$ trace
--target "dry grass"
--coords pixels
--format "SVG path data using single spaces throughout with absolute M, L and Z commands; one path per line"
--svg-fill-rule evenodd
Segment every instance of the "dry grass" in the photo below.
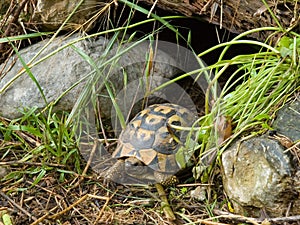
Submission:
M 59 168 L 55 167 L 41 179 L 38 184 L 34 184 L 37 176 L 25 173 L 21 175 L 22 171 L 30 171 L 31 165 L 19 163 L 14 165 L 6 165 L 6 172 L 14 173 L 19 175 L 1 183 L 0 199 L 0 211 L 6 210 L 16 225 L 21 224 L 171 224 L 171 222 L 166 220 L 161 207 L 159 198 L 154 187 L 148 186 L 139 187 L 118 185 L 112 190 L 107 189 L 102 183 L 102 179 L 96 176 L 98 175 L 89 170 L 87 176 L 83 177 L 75 173 L 65 176 L 65 180 L 61 182 Z M 205 209 L 205 203 L 194 200 L 190 197 L 190 191 L 196 187 L 192 187 L 182 188 L 177 188 L 173 187 L 167 189 L 169 199 L 173 209 L 177 214 L 177 224 L 185 224 L 189 220 L 194 222 L 198 219 L 203 219 L 209 217 Z M 5 156 L 5 161 L 9 162 L 9 156 Z M 15 155 L 14 150 L 10 154 Z

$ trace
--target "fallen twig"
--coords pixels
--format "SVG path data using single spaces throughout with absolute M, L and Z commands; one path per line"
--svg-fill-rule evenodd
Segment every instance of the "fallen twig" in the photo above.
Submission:
M 213 225 L 231 225 L 226 223 L 215 222 L 203 219 L 197 219 L 197 222 L 201 223 L 199 224 Z
M 74 184 L 72 188 L 68 189 L 71 190 L 75 188 L 78 187 L 83 180 L 84 179 L 89 167 L 90 167 L 92 161 L 98 145 L 96 140 L 95 142 L 94 140 L 94 144 L 92 150 L 91 150 L 89 158 L 83 171 L 78 181 Z
M 74 203 L 69 206 L 63 210 L 55 214 L 48 217 L 48 218 L 53 219 L 54 219 L 64 214 L 69 211 L 77 205 L 85 200 L 89 197 L 91 198 L 95 198 L 99 199 L 104 200 L 106 201 L 101 210 L 98 217 L 101 216 L 102 216 L 102 214 L 106 205 L 107 205 L 110 199 L 109 197 L 98 196 L 89 194 L 86 194 Z
M 263 222 L 266 221 L 275 223 L 290 222 L 300 221 L 300 215 L 292 216 L 281 217 L 267 218 L 266 219 L 256 218 L 247 217 L 230 213 L 215 209 L 215 210 L 212 211 L 217 215 L 219 215 L 223 218 L 227 218 L 233 220 L 235 220 L 239 222 L 246 222 L 258 225 Z M 218 218 L 220 218 L 219 216 Z
M 67 166 L 60 164 L 48 163 L 44 162 L 46 163 L 32 162 L 26 162 L 19 160 L 15 161 L 12 161 L 0 162 L 0 166 L 11 165 L 24 165 L 37 166 L 41 166 L 58 167 L 65 167 Z
M 8 201 L 15 207 L 29 217 L 29 218 L 34 220 L 35 222 L 37 219 L 37 218 L 33 216 L 27 211 L 24 209 L 10 198 L 4 193 L 1 191 L 0 190 L 0 195 Z
M 166 195 L 165 191 L 163 187 L 160 183 L 156 183 L 158 184 L 155 184 L 155 186 L 158 192 L 159 196 L 161 200 L 161 206 L 165 214 L 167 219 L 172 220 L 170 221 L 176 220 L 176 218 L 170 206 L 167 198 Z
M 113 195 L 110 197 L 102 197 L 107 199 L 103 199 L 106 200 L 105 204 L 103 205 L 99 213 L 99 214 L 96 219 L 94 223 L 94 224 L 98 224 L 98 222 L 101 218 L 105 209 L 107 206 L 110 200 L 113 196 Z M 99 198 L 99 196 L 91 195 L 89 193 L 89 196 L 95 198 Z
M 18 4 L 16 4 L 12 2 L 11 1 L 11 6 L 14 5 L 19 5 L 19 6 L 15 11 L 12 16 L 11 19 L 8 24 L 7 28 L 5 30 L 4 35 L 3 33 L 2 37 L 8 37 L 11 31 L 14 24 L 18 21 L 19 17 L 19 16 L 21 12 L 22 11 L 29 0 L 25 0 Z M 5 43 L 0 43 L 0 51 L 3 50 L 4 46 Z M 8 17 L 10 16 L 8 15 L 7 15 Z
M 215 209 L 213 211 L 214 214 L 219 215 L 217 218 L 224 218 L 237 221 L 240 222 L 245 222 L 250 223 L 255 225 L 259 225 L 259 222 L 262 222 L 262 220 L 258 220 L 257 218 L 246 217 L 241 215 L 237 215 L 232 213 L 227 212 Z
M 37 220 L 29 225 L 35 225 L 42 222 L 43 220 L 48 219 L 52 219 L 52 220 L 57 218 L 61 216 L 69 211 L 77 205 L 86 200 L 88 197 L 93 198 L 104 200 L 106 201 L 99 213 L 99 214 L 96 220 L 97 222 L 102 216 L 103 212 L 105 208 L 108 204 L 108 203 L 111 198 L 107 197 L 99 196 L 88 194 L 86 194 L 74 203 L 67 207 L 63 210 L 57 213 L 50 216 L 49 215 L 48 213 L 38 219 L 35 219 Z
M 48 213 L 43 216 L 37 219 L 37 220 L 30 224 L 31 225 L 36 225 L 40 223 L 50 215 Z

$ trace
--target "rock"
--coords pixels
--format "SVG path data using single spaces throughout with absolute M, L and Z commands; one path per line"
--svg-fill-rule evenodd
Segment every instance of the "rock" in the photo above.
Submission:
M 77 53 L 70 46 L 58 52 L 52 56 L 32 67 L 31 72 L 41 87 L 48 103 L 53 102 L 69 88 L 84 76 L 91 71 L 91 66 Z M 0 115 L 11 119 L 16 118 L 22 115 L 20 111 L 25 108 L 30 108 L 35 107 L 42 110 L 47 104 L 44 100 L 35 82 L 24 72 L 22 75 L 14 80 L 11 85 L 0 93 Z M 81 41 L 73 45 L 94 58 L 100 57 L 101 51 L 104 47 L 106 40 L 101 38 L 97 42 Z M 83 82 L 65 95 L 55 106 L 55 110 L 71 110 L 83 86 Z M 4 71 L 8 70 L 7 74 L 0 80 L 0 90 L 2 90 L 18 73 L 23 67 L 19 59 L 9 70 L 8 69 L 17 58 L 15 55 L 8 63 Z M 50 53 L 78 38 L 76 35 L 69 38 L 62 37 L 55 39 L 37 58 L 35 62 Z M 27 64 L 41 49 L 49 40 L 45 40 L 20 51 L 20 55 Z M 1 65 L 1 69 L 4 65 Z
M 198 201 L 205 201 L 207 198 L 207 187 L 203 186 L 199 186 L 197 187 L 193 190 L 191 191 L 190 195 L 192 198 L 197 200 Z
M 276 118 L 273 124 L 273 128 L 277 130 L 278 132 L 279 133 L 284 135 L 288 137 L 293 141 L 295 141 L 300 140 L 300 101 L 296 97 L 295 101 L 292 102 L 285 105 L 279 110 L 278 111 L 276 115 Z
M 296 140 L 300 140 L 300 121 L 300 103 L 296 98 L 294 101 L 285 105 L 277 112 L 277 116 L 273 124 L 274 131 L 268 135 L 256 138 L 252 138 L 244 141 L 239 140 L 222 154 L 222 171 L 224 187 L 227 194 L 234 204 L 237 213 L 246 213 L 246 214 L 259 217 L 259 209 L 265 209 L 269 216 L 279 217 L 284 215 L 289 210 L 289 215 L 296 215 L 300 213 L 300 200 L 298 196 L 300 196 L 300 164 L 299 160 L 300 150 L 296 147 L 290 148 Z
M 291 202 L 296 199 L 297 193 L 293 186 L 293 169 L 288 156 L 284 153 L 284 149 L 277 141 L 262 137 L 257 137 L 246 140 L 239 140 L 222 154 L 222 173 L 224 188 L 228 196 L 233 201 L 235 212 L 241 214 L 245 213 L 250 216 L 260 217 L 260 209 L 264 209 L 269 216 L 282 216 L 286 213 Z
M 80 38 L 76 35 L 69 37 L 61 37 L 54 40 L 35 60 L 36 62 L 48 54 L 55 51 L 60 47 L 66 45 L 66 47 L 31 68 L 31 72 L 39 84 L 44 93 L 47 103 L 44 100 L 35 82 L 25 73 L 18 77 L 15 76 L 24 68 L 19 60 L 10 68 L 16 57 L 11 58 L 7 65 L 0 65 L 7 72 L 0 82 L 0 115 L 11 119 L 19 117 L 23 114 L 19 111 L 25 108 L 31 108 L 44 109 L 48 103 L 52 103 L 59 99 L 62 94 L 63 96 L 54 106 L 53 110 L 71 111 L 78 97 L 83 91 L 83 87 L 85 87 L 85 80 L 63 95 L 66 91 L 79 81 L 86 76 L 95 85 L 97 82 L 102 88 L 98 93 L 100 97 L 101 115 L 109 117 L 111 115 L 112 103 L 107 93 L 103 87 L 104 81 L 104 77 L 108 77 L 107 83 L 111 84 L 111 88 L 116 95 L 124 88 L 124 74 L 126 74 L 126 82 L 130 91 L 131 96 L 122 93 L 117 96 L 131 100 L 134 99 L 134 90 L 138 85 L 145 69 L 145 56 L 149 51 L 147 43 L 141 43 L 128 51 L 117 61 L 113 61 L 104 66 L 111 57 L 115 56 L 118 48 L 113 48 L 108 55 L 103 55 L 108 40 L 100 36 L 97 40 L 87 39 L 77 42 L 75 41 Z M 160 50 L 155 51 L 156 58 L 152 68 L 152 87 L 160 85 L 164 82 L 163 77 L 167 79 L 173 77 L 179 70 L 175 67 L 176 63 L 171 56 Z M 48 39 L 20 51 L 23 60 L 27 63 L 33 58 L 48 41 Z M 74 50 L 70 45 L 73 41 L 73 46 L 92 58 L 99 67 L 103 76 L 95 76 L 95 69 Z M 176 94 L 181 94 L 178 89 Z

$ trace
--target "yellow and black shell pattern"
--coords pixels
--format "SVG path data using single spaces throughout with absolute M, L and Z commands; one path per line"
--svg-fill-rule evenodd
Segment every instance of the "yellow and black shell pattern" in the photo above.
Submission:
M 152 105 L 138 113 L 127 125 L 120 135 L 118 145 L 112 156 L 117 159 L 129 157 L 135 157 L 145 165 L 156 171 L 164 173 L 175 173 L 181 169 L 179 165 L 176 161 L 175 155 L 179 148 L 185 141 L 188 131 L 179 131 L 178 129 L 172 128 L 172 125 L 187 127 L 191 126 L 195 120 L 195 114 L 186 108 L 175 104 L 166 103 L 164 104 L 158 104 Z

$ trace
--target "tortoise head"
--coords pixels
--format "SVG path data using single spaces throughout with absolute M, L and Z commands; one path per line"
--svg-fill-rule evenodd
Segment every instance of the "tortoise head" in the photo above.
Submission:
M 154 175 L 154 171 L 151 169 L 136 157 L 129 157 L 125 159 L 125 164 L 124 162 L 125 168 L 125 173 L 128 175 L 137 179 L 150 180 L 155 180 Z
M 164 173 L 157 171 L 154 170 L 147 166 L 142 162 L 138 159 L 134 157 L 129 157 L 127 158 L 126 158 L 124 163 L 125 173 L 130 176 L 140 181 L 142 181 L 149 184 L 149 182 L 161 183 L 165 186 L 170 186 L 177 183 L 178 182 L 177 177 L 172 174 Z

